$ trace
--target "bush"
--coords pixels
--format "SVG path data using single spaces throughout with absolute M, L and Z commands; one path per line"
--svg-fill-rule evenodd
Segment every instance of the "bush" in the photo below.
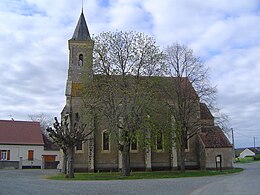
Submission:
M 256 161 L 260 161 L 260 155 L 256 155 L 254 159 Z
M 240 158 L 239 157 L 239 162 L 242 163 L 249 163 L 254 161 L 254 157 L 250 156 L 246 156 L 248 157 Z

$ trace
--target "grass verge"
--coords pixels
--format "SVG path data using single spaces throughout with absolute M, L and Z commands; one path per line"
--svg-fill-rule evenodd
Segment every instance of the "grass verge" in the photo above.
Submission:
M 246 157 L 242 158 L 238 157 L 235 159 L 236 163 L 249 163 L 257 161 L 260 161 L 260 155 L 257 155 L 253 157 Z
M 235 173 L 243 171 L 243 169 L 241 168 L 234 168 L 234 169 L 219 171 L 207 170 L 209 171 L 201 171 L 195 170 L 191 171 L 189 170 L 184 173 L 182 173 L 178 171 L 168 171 L 148 172 L 132 172 L 130 176 L 128 177 L 121 176 L 119 172 L 110 172 L 90 173 L 75 173 L 75 178 L 71 179 L 65 178 L 64 174 L 60 174 L 52 176 L 47 177 L 48 179 L 59 180 L 122 180 L 143 179 L 153 179 L 172 178 L 193 177 L 212 176 L 217 175 L 221 175 L 226 174 Z

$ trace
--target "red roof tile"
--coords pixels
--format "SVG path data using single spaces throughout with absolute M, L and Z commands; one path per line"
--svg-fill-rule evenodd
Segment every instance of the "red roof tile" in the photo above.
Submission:
M 232 145 L 227 138 L 223 132 L 220 127 L 216 126 L 210 126 L 208 127 L 202 127 L 201 130 L 200 137 L 206 148 L 219 148 L 228 147 L 232 147 Z
M 38 122 L 20 121 L 0 120 L 0 144 L 11 144 L 32 145 L 44 145 L 44 144 L 41 132 L 40 123 Z

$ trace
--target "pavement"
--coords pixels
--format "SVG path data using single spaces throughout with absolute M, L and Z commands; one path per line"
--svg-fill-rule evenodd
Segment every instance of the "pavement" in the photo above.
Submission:
M 147 194 L 151 195 L 155 194 L 198 195 L 204 195 L 225 194 L 229 195 L 234 194 L 236 195 L 259 194 L 260 190 L 260 162 L 253 162 L 255 163 L 243 164 L 238 165 L 246 170 L 239 173 L 225 175 L 205 177 L 184 178 L 162 179 L 127 180 L 99 181 L 58 181 L 45 179 L 45 175 L 57 174 L 58 170 L 0 170 L 0 195 L 43 195 L 68 195 L 72 194 L 74 195 L 81 194 L 79 195 L 96 194 L 125 194 L 123 195 L 132 194 Z

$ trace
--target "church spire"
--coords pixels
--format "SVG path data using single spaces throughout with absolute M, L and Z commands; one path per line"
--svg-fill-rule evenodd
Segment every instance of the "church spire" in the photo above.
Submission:
M 76 27 L 74 33 L 72 37 L 72 40 L 83 41 L 92 39 L 90 37 L 90 36 L 88 28 L 86 22 L 83 12 L 83 8 L 82 11 Z

